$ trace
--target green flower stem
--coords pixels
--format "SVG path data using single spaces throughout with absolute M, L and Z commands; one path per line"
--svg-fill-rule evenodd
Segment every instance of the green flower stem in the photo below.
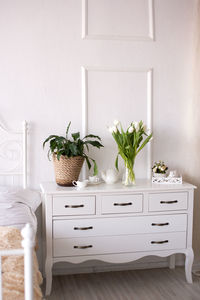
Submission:
M 124 184 L 127 185 L 131 184 L 135 184 L 135 174 L 133 170 L 133 167 L 134 163 L 127 161 L 126 161 L 125 165 L 126 169 L 125 178 Z

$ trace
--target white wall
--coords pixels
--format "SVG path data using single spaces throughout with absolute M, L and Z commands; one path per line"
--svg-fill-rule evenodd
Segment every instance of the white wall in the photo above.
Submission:
M 6 124 L 12 128 L 18 127 L 21 120 L 26 119 L 30 124 L 30 181 L 32 186 L 38 188 L 41 181 L 54 180 L 53 167 L 46 157 L 46 153 L 42 149 L 42 142 L 50 134 L 64 134 L 67 123 L 71 120 L 73 131 L 82 130 L 82 100 L 83 84 L 81 76 L 81 66 L 112 70 L 112 73 L 91 71 L 88 75 L 88 128 L 90 132 L 97 133 L 104 138 L 105 149 L 94 153 L 99 163 L 107 155 L 114 163 L 115 151 L 114 143 L 106 132 L 106 126 L 108 122 L 116 117 L 126 122 L 142 118 L 147 122 L 148 116 L 146 74 L 144 70 L 153 69 L 153 91 L 152 95 L 153 105 L 153 130 L 154 134 L 153 151 L 153 160 L 162 159 L 172 168 L 178 169 L 183 175 L 187 175 L 187 169 L 184 163 L 186 156 L 189 165 L 192 160 L 190 153 L 185 151 L 185 136 L 188 129 L 187 117 L 189 112 L 191 96 L 192 31 L 195 0 L 155 0 L 153 12 L 154 19 L 151 23 L 151 1 L 145 0 L 100 0 L 88 0 L 88 15 L 86 15 L 86 33 L 82 21 L 82 5 L 81 0 L 76 1 L 72 0 L 0 0 L 0 119 Z M 138 171 L 138 177 L 146 177 L 146 170 L 145 157 L 139 158 L 143 167 L 141 172 Z M 152 41 L 152 24 L 154 24 L 155 40 Z M 107 164 L 105 160 L 99 168 L 104 168 Z M 123 70 L 132 70 L 132 72 L 120 72 Z M 86 35 L 86 39 L 81 38 L 81 34 Z

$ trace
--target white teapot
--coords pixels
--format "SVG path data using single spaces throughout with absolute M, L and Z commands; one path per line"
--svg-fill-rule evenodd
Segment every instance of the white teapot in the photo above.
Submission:
M 112 184 L 116 182 L 117 181 L 119 176 L 117 172 L 116 171 L 112 169 L 107 169 L 109 170 L 103 171 L 101 173 L 102 179 L 108 184 Z

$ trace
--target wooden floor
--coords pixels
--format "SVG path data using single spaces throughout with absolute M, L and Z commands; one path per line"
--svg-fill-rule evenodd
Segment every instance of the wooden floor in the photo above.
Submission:
M 179 267 L 174 270 L 166 269 L 154 269 L 130 271 L 85 274 L 62 276 L 53 276 L 53 286 L 51 296 L 47 297 L 48 300 L 175 300 L 173 299 L 182 300 L 200 300 L 200 277 L 193 276 L 194 283 L 191 285 L 186 283 L 185 278 L 184 269 Z

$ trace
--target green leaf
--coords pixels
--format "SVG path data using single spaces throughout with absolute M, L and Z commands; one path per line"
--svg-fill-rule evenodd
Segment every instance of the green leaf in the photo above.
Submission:
M 71 151 L 72 156 L 77 156 L 78 148 L 77 150 L 77 145 L 73 143 L 72 142 L 69 146 L 69 148 Z
M 57 155 L 57 159 L 60 160 L 60 158 L 62 154 L 63 153 L 58 153 Z
M 55 135 L 50 135 L 43 143 L 43 148 L 44 148 L 46 143 L 53 138 L 57 138 L 59 136 Z
M 145 140 L 137 151 L 136 155 L 137 154 L 138 154 L 150 140 L 152 137 L 152 132 Z
M 85 146 L 87 144 L 89 144 L 93 146 L 99 148 L 104 146 L 99 142 L 97 141 L 88 140 L 84 142 Z
M 71 124 L 71 121 L 70 121 L 67 127 L 66 132 L 66 137 L 67 139 L 69 129 Z
M 91 134 L 87 135 L 82 139 L 91 138 L 96 138 L 100 140 L 101 142 L 101 138 L 98 136 Z
M 86 155 L 83 156 L 86 158 L 87 165 L 88 164 L 88 168 L 90 169 L 91 167 L 91 163 L 90 165 L 89 159 L 92 160 L 94 166 L 93 167 L 93 176 L 96 176 L 98 173 L 98 168 L 95 160 L 91 158 Z M 88 163 L 89 162 L 89 165 Z
M 75 142 L 79 137 L 80 139 L 80 132 L 76 132 L 78 133 L 73 133 L 72 136 Z
M 119 171 L 118 166 L 118 154 L 115 161 L 115 166 L 118 171 Z
M 52 153 L 53 153 L 57 146 L 56 139 L 52 139 L 51 141 L 50 139 L 50 149 Z
M 91 168 L 91 164 L 89 160 L 88 156 L 84 155 L 85 158 L 89 169 Z
M 83 156 L 84 150 L 84 142 L 82 140 L 78 139 L 77 143 L 77 147 L 78 155 Z

